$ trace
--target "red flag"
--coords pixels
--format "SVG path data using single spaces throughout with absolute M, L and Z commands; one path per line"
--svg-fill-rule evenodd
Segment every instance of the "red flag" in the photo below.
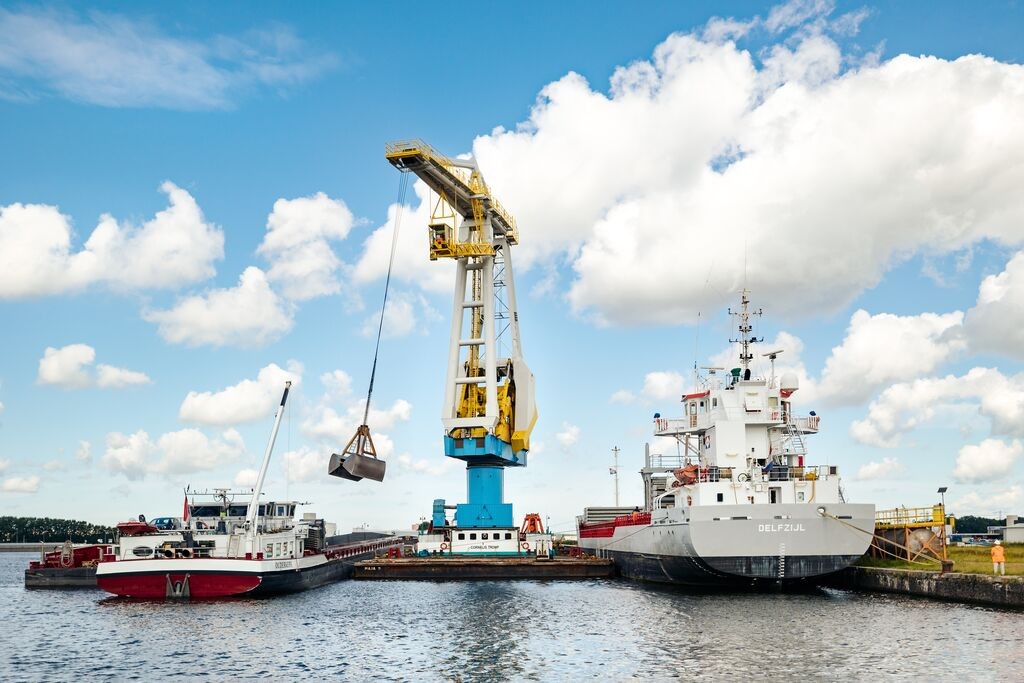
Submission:
M 189 504 L 187 494 L 185 496 L 184 502 L 183 521 L 187 521 L 189 518 Z

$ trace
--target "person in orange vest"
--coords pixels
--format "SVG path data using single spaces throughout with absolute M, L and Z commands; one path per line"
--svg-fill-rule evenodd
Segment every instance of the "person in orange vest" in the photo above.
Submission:
M 1005 575 L 1005 553 L 1004 549 L 1001 545 L 1001 541 L 997 540 L 991 549 L 991 556 L 993 564 L 994 574 Z

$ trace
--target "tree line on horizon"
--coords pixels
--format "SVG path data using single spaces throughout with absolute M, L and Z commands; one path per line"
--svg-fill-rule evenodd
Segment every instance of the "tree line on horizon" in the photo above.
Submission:
M 1002 526 L 1006 520 L 968 515 L 955 518 L 955 533 L 986 533 L 989 526 Z
M 0 543 L 30 543 L 34 542 L 51 543 L 61 543 L 67 540 L 90 543 L 112 540 L 116 530 L 112 527 L 93 524 L 86 521 L 50 518 L 0 516 Z

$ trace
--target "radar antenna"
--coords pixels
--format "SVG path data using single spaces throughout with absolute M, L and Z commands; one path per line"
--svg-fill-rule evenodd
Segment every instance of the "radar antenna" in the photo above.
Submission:
M 750 352 L 750 344 L 763 342 L 764 338 L 749 335 L 753 328 L 750 321 L 751 316 L 762 316 L 762 309 L 749 310 L 749 290 L 745 288 L 741 292 L 741 307 L 739 311 L 728 310 L 729 315 L 736 317 L 738 321 L 737 327 L 740 334 L 740 339 L 730 339 L 730 343 L 739 343 L 741 347 L 740 362 L 744 372 L 744 379 L 749 379 L 749 366 L 753 356 Z

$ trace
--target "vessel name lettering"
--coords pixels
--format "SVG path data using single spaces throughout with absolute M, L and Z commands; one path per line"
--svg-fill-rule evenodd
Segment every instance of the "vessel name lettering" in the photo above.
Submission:
M 292 562 L 288 561 L 275 561 L 275 569 L 287 569 L 292 567 Z
M 766 533 L 781 532 L 802 532 L 806 530 L 803 524 L 796 524 L 789 523 L 785 524 L 758 524 L 758 531 Z

